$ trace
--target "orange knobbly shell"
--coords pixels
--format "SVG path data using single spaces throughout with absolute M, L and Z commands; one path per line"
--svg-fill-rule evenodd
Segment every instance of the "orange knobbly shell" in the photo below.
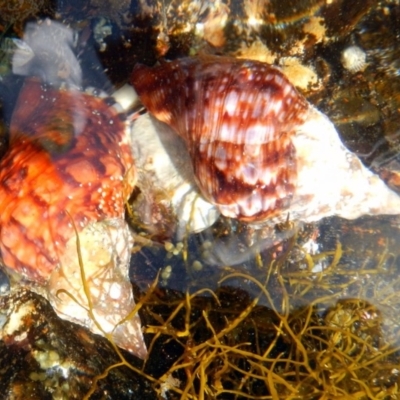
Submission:
M 57 267 L 66 244 L 75 234 L 74 225 L 79 232 L 90 223 L 111 218 L 123 218 L 125 202 L 135 183 L 136 175 L 128 139 L 125 135 L 125 126 L 116 110 L 103 100 L 77 90 L 59 90 L 42 84 L 34 78 L 26 80 L 19 96 L 11 122 L 9 150 L 0 162 L 0 249 L 5 264 L 28 278 L 43 283 L 47 280 L 52 270 Z
M 274 216 L 289 208 L 296 182 L 297 173 L 296 152 L 291 140 L 296 128 L 305 118 L 309 105 L 277 68 L 260 62 L 222 57 L 185 58 L 152 68 L 141 65 L 135 67 L 132 76 L 132 83 L 145 107 L 158 119 L 168 124 L 186 141 L 192 161 L 195 175 L 202 193 L 208 200 L 217 205 L 224 215 L 247 221 L 263 220 Z

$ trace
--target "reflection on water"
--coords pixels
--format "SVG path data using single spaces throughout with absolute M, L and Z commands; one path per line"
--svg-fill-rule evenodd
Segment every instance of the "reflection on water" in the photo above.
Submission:
M 189 234 L 183 234 L 187 219 L 193 218 L 186 205 L 201 195 L 177 153 L 167 169 L 185 177 L 164 191 L 154 187 L 167 178 L 155 179 L 150 166 L 161 159 L 163 146 L 156 148 L 161 157 L 151 160 L 150 150 L 139 172 L 140 180 L 126 207 L 125 217 L 133 231 L 134 244 L 129 270 L 149 354 L 143 363 L 79 327 L 56 319 L 44 301 L 29 292 L 16 292 L 19 278 L 12 275 L 10 296 L 8 279 L 2 278 L 1 315 L 0 390 L 11 398 L 52 398 L 102 398 L 235 399 L 246 398 L 285 399 L 356 398 L 375 399 L 397 398 L 400 366 L 399 320 L 400 302 L 400 219 L 396 216 L 367 216 L 350 221 L 334 216 L 311 224 L 298 224 L 290 220 L 260 229 L 221 216 L 214 224 L 217 213 L 213 207 L 199 200 L 196 224 L 192 224 Z M 263 60 L 280 66 L 299 90 L 334 122 L 345 144 L 398 193 L 399 104 L 400 92 L 397 39 L 400 32 L 400 6 L 392 0 L 354 2 L 349 0 L 317 1 L 252 1 L 123 1 L 106 0 L 22 2 L 8 2 L 0 16 L 0 58 L 1 136 L 5 146 L 12 113 L 25 76 L 35 76 L 67 91 L 90 89 L 102 98 L 129 82 L 131 72 L 137 61 L 151 66 L 163 57 L 173 59 L 202 52 Z M 127 111 L 129 123 L 135 124 L 140 106 L 133 100 Z M 47 17 L 56 30 L 35 32 L 37 20 L 44 25 Z M 30 288 L 46 295 L 48 288 L 30 283 Z M 54 133 L 61 134 L 66 126 L 53 121 Z M 90 286 L 90 276 L 79 271 L 85 287 Z M 91 241 L 93 254 L 102 254 L 97 241 Z M 167 136 L 170 148 L 183 148 Z M 142 139 L 143 152 L 135 148 L 137 159 L 147 148 Z M 93 264 L 94 271 L 102 263 L 100 257 Z M 72 122 L 73 132 L 83 131 Z M 81 354 L 70 349 L 83 348 Z

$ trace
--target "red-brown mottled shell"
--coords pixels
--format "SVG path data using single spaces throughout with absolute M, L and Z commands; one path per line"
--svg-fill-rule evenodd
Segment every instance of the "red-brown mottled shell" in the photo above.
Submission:
M 278 69 L 264 63 L 224 57 L 182 58 L 153 68 L 136 65 L 132 74 L 132 83 L 145 107 L 158 119 L 170 125 L 186 142 L 192 159 L 195 175 L 204 196 L 219 207 L 224 215 L 247 221 L 259 221 L 272 217 L 289 208 L 296 182 L 296 166 L 295 149 L 291 140 L 297 125 L 303 122 L 308 106 L 305 100 Z
M 19 96 L 10 127 L 10 148 L 0 163 L 0 246 L 2 258 L 7 266 L 25 275 L 29 279 L 44 283 L 51 272 L 57 265 L 66 243 L 74 234 L 73 223 L 79 231 L 91 222 L 114 217 L 123 218 L 125 201 L 132 189 L 136 176 L 128 140 L 125 136 L 124 124 L 115 109 L 109 106 L 103 100 L 75 90 L 58 90 L 43 86 L 37 80 L 27 79 Z

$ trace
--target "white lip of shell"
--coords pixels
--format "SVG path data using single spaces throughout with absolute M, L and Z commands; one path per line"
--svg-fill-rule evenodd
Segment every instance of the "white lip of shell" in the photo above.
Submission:
M 215 206 L 205 200 L 200 193 L 194 179 L 190 159 L 185 146 L 181 139 L 166 125 L 152 118 L 149 114 L 141 115 L 128 129 L 131 137 L 133 154 L 139 174 L 139 180 L 137 184 L 143 191 L 152 182 L 150 191 L 159 188 L 165 193 L 165 200 L 172 205 L 173 214 L 178 218 L 178 223 L 176 235 L 178 239 L 189 233 L 199 232 L 211 226 L 220 215 Z M 113 93 L 113 97 L 124 110 L 128 110 L 139 104 L 139 97 L 131 85 L 126 84 Z
M 176 234 L 177 238 L 181 238 L 186 234 L 201 231 L 212 225 L 220 215 L 216 206 L 206 201 L 200 193 L 193 174 L 192 165 L 186 146 L 174 131 L 165 124 L 158 121 L 146 113 L 138 118 L 133 124 L 131 130 L 131 138 L 133 154 L 138 171 L 138 186 L 143 191 L 156 191 L 165 195 L 164 201 L 172 206 L 173 217 L 176 216 L 178 225 Z M 162 201 L 158 196 L 157 201 Z

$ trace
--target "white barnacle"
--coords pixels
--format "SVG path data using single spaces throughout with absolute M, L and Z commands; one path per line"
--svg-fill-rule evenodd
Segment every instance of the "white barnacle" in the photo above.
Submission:
M 353 73 L 362 71 L 366 68 L 367 64 L 366 59 L 366 52 L 359 47 L 355 45 L 351 45 L 342 51 L 341 56 L 341 62 L 344 68 L 350 72 Z

